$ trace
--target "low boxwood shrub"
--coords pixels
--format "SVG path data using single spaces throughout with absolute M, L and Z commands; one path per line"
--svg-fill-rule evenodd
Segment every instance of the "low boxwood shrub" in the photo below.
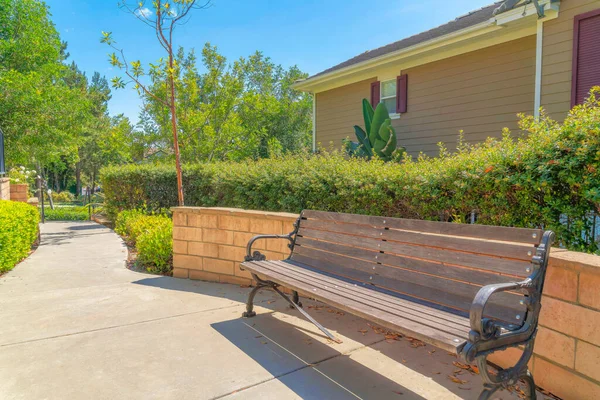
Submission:
M 160 214 L 154 215 L 147 215 L 139 210 L 127 210 L 120 213 L 117 217 L 115 223 L 115 231 L 126 239 L 130 244 L 135 246 L 138 258 L 137 259 L 149 272 L 165 274 L 171 270 L 172 262 L 172 241 L 173 223 L 169 216 Z
M 31 247 L 38 237 L 38 231 L 39 215 L 36 208 L 25 203 L 4 200 L 0 200 L 0 273 L 11 270 L 15 265 L 29 254 Z
M 186 206 L 222 206 L 261 210 L 300 212 L 303 208 L 407 218 L 466 222 L 473 211 L 476 215 L 477 223 L 521 227 L 542 227 L 556 231 L 561 244 L 573 250 L 597 252 L 592 214 L 600 212 L 600 106 L 597 99 L 598 87 L 585 104 L 575 107 L 561 125 L 543 115 L 539 121 L 523 115 L 519 127 L 529 135 L 516 141 L 507 130 L 500 139 L 491 139 L 476 145 L 460 144 L 457 152 L 450 153 L 441 147 L 439 157 L 406 158 L 400 163 L 348 158 L 339 153 L 315 155 L 296 155 L 242 162 L 219 162 L 184 166 L 183 173 Z M 147 164 L 104 168 L 101 173 L 108 214 L 114 216 L 119 210 L 141 208 L 149 212 L 177 205 L 176 174 L 173 166 Z
M 45 219 L 48 221 L 84 221 L 89 219 L 89 212 L 87 207 L 57 207 L 53 210 L 45 207 L 44 210 Z

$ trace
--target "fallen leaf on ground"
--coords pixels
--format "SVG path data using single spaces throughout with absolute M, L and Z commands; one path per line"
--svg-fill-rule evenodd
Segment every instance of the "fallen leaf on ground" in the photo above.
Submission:
M 427 352 L 430 354 L 430 355 L 434 353 L 435 353 L 436 350 L 434 349 Z
M 452 381 L 458 384 L 464 384 L 468 382 L 463 380 L 462 380 L 454 376 L 450 375 L 448 375 L 448 378 Z
M 466 364 L 461 363 L 457 361 L 453 361 L 452 364 L 457 367 L 465 370 L 469 370 L 470 368 L 470 366 Z
M 425 343 L 417 339 L 409 337 L 406 337 L 406 339 L 410 342 L 412 347 L 415 348 L 421 347 L 425 347 Z

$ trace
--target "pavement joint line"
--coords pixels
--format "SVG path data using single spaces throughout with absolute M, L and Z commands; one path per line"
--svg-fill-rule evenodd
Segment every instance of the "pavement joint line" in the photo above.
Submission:
M 97 332 L 138 325 L 148 323 L 191 315 L 207 312 L 215 311 L 242 306 L 242 304 L 236 304 L 234 305 L 226 306 L 192 312 L 174 315 L 158 318 L 134 322 L 132 323 L 105 327 L 83 331 L 69 333 L 41 338 L 28 340 L 17 342 L 4 344 L 0 344 L 0 347 L 5 347 L 14 346 L 47 340 L 73 336 L 84 334 Z
M 377 340 L 371 343 L 365 344 L 347 351 L 327 357 L 314 363 L 309 363 L 304 360 L 263 333 L 254 327 L 244 322 L 245 325 L 293 356 L 306 365 L 304 365 L 294 369 L 261 381 L 235 390 L 224 394 L 213 397 L 209 400 L 218 400 L 237 393 L 262 385 L 271 381 L 276 380 L 307 368 L 311 368 L 355 397 L 362 400 L 363 399 L 316 368 L 318 365 L 341 356 L 346 356 L 349 354 L 362 349 L 385 341 L 386 339 Z

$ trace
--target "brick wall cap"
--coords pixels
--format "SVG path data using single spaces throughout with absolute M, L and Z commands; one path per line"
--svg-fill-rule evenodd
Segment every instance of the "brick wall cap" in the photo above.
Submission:
M 578 252 L 565 250 L 566 251 L 555 251 L 553 248 L 550 255 L 549 265 L 554 266 L 571 269 L 578 271 L 584 271 L 596 274 L 600 274 L 600 256 L 592 254 Z
M 202 214 L 238 216 L 253 218 L 257 218 L 257 217 L 270 219 L 294 221 L 298 218 L 298 214 L 283 212 L 275 212 L 252 210 L 248 210 L 237 208 L 213 207 L 189 207 L 185 206 L 183 207 L 173 207 L 170 209 L 174 212 L 178 212 Z

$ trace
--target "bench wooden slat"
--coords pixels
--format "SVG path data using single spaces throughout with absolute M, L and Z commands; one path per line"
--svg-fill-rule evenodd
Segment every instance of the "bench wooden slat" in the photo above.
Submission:
M 369 225 L 397 229 L 447 235 L 473 237 L 500 241 L 524 243 L 535 245 L 539 244 L 543 233 L 541 229 L 536 229 L 503 227 L 473 224 L 464 224 L 421 220 L 394 218 L 329 212 L 309 210 L 305 210 L 302 214 L 303 218 L 311 219 L 333 221 L 347 223 Z
M 361 225 L 337 223 L 319 220 L 303 220 L 301 224 L 305 228 L 315 229 L 332 232 L 349 234 L 357 236 L 375 238 L 419 245 L 429 247 L 443 248 L 471 253 L 492 255 L 498 257 L 502 257 L 523 260 L 531 260 L 534 250 L 534 246 L 509 243 L 495 242 L 470 238 L 445 236 L 415 232 L 402 231 Z
M 302 237 L 298 237 L 296 243 L 301 246 L 338 254 L 349 257 L 357 258 L 372 262 L 384 264 L 392 268 L 397 267 L 449 279 L 475 284 L 479 286 L 495 283 L 514 282 L 516 277 L 503 276 L 493 272 L 476 270 L 446 265 L 438 262 L 434 262 L 384 253 L 377 251 L 364 249 L 359 247 L 342 245 L 323 241 L 319 241 Z
M 329 282 L 312 278 L 305 269 L 296 269 L 278 265 L 269 261 L 263 261 L 271 265 L 277 270 L 286 271 L 285 274 L 306 283 L 314 285 L 330 292 L 339 294 L 364 305 L 391 314 L 414 321 L 450 334 L 466 338 L 465 333 L 469 330 L 463 326 L 457 325 L 444 319 L 427 316 L 412 312 L 412 310 L 399 307 L 394 307 L 390 304 L 381 304 L 370 299 L 365 299 L 355 293 L 349 294 L 339 283 L 343 281 Z
M 320 286 L 310 284 L 289 276 L 266 263 L 266 265 L 260 262 L 246 262 L 242 265 L 255 273 L 260 277 L 293 289 L 303 294 L 324 302 L 342 310 L 374 322 L 384 327 L 418 339 L 448 351 L 455 352 L 465 344 L 467 331 L 464 335 L 453 335 L 422 324 L 409 319 L 400 317 L 366 305 L 348 298 L 341 294 L 326 290 Z
M 447 320 L 469 328 L 468 313 L 459 314 L 456 309 L 452 309 L 411 297 L 402 297 L 396 292 L 391 292 L 383 289 L 361 284 L 357 282 L 347 279 L 348 289 L 356 291 L 370 298 L 390 302 L 398 307 L 408 308 L 416 312 L 425 314 L 440 315 Z M 289 260 L 283 261 L 276 261 L 276 263 L 283 263 L 305 269 L 313 276 L 326 280 L 331 279 L 344 281 L 343 277 L 332 276 L 324 274 L 319 270 L 297 261 Z
M 475 287 L 469 288 L 463 283 L 461 289 L 466 289 L 468 293 L 459 291 L 449 292 L 450 287 L 438 284 L 432 288 L 430 282 L 426 279 L 418 279 L 414 273 L 399 273 L 392 277 L 371 273 L 373 267 L 377 268 L 377 264 L 323 252 L 308 248 L 297 246 L 294 250 L 291 260 L 299 262 L 329 274 L 336 275 L 393 291 L 451 308 L 465 312 L 469 311 L 475 294 L 479 290 Z M 516 314 L 523 316 L 524 306 L 518 304 L 519 296 L 508 293 L 501 293 L 491 299 L 486 311 L 487 316 L 511 323 L 519 323 Z M 454 284 L 452 289 L 457 289 Z
M 288 271 L 289 269 L 291 273 L 301 274 L 306 280 L 316 284 L 323 283 L 334 287 L 338 290 L 351 298 L 355 298 L 363 303 L 367 305 L 374 305 L 379 308 L 388 310 L 392 313 L 398 311 L 427 320 L 434 324 L 441 324 L 450 328 L 456 329 L 462 332 L 471 330 L 468 318 L 430 307 L 422 306 L 417 303 L 405 300 L 364 287 L 355 283 L 345 282 L 341 280 L 324 275 L 314 271 L 309 266 L 299 265 L 291 261 L 266 261 Z
M 391 241 L 384 241 L 378 238 L 368 238 L 305 228 L 302 225 L 298 233 L 299 237 L 322 240 L 349 246 L 353 246 L 417 258 L 466 267 L 481 269 L 522 278 L 528 276 L 527 268 L 531 266 L 531 261 L 513 260 L 485 255 L 454 251 L 450 250 L 403 243 L 399 243 Z

